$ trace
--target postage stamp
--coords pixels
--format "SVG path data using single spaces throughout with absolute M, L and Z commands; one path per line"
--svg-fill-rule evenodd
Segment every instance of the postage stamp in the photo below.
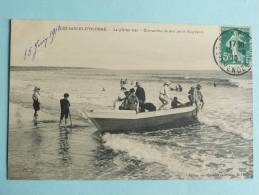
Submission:
M 237 27 L 221 27 L 221 34 L 216 40 L 214 44 L 213 51 L 214 59 L 217 64 L 222 70 L 228 74 L 238 76 L 247 73 L 251 69 L 252 65 L 252 43 L 250 35 L 250 29 L 247 27 L 235 28 Z

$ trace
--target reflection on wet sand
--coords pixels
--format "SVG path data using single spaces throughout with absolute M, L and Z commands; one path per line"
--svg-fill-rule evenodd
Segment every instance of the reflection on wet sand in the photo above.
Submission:
M 72 157 L 70 153 L 70 149 L 69 140 L 71 135 L 72 137 L 72 134 L 70 134 L 68 129 L 66 128 L 60 128 L 59 133 L 59 156 L 61 156 L 62 163 L 65 164 L 63 165 L 69 164 L 67 165 L 72 164 Z

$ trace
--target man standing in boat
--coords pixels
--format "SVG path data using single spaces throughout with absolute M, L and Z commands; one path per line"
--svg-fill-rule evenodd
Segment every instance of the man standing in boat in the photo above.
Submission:
M 145 112 L 145 100 L 146 100 L 145 96 L 145 92 L 143 88 L 141 87 L 139 82 L 136 82 L 136 88 L 137 86 L 135 94 L 137 97 L 139 101 L 139 111 L 141 112 Z

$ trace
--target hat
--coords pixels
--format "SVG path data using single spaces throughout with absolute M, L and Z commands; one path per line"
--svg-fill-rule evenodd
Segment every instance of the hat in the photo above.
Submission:
M 201 85 L 199 84 L 196 85 L 197 88 L 201 88 Z
M 133 89 L 132 87 L 129 92 L 132 93 L 136 92 L 135 91 L 134 87 Z
M 140 86 L 141 85 L 140 82 L 136 82 L 135 86 Z
M 34 91 L 39 91 L 41 89 L 39 87 L 35 86 L 33 90 Z
M 131 91 L 126 91 L 124 92 L 125 96 L 128 96 L 130 92 Z
M 65 92 L 64 97 L 69 97 L 69 95 L 70 94 L 66 93 Z
M 164 85 L 168 85 L 168 86 L 172 83 L 170 81 L 166 81 L 164 84 Z

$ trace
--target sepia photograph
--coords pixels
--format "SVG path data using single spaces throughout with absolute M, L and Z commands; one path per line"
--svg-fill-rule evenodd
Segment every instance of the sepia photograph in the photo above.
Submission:
M 172 180 L 181 179 L 185 180 L 218 179 L 253 179 L 253 111 L 252 48 L 252 40 L 250 28 L 245 26 L 237 27 L 214 25 L 160 24 L 45 20 L 15 20 L 11 20 L 11 29 L 9 79 L 8 161 L 8 179 L 15 180 L 27 179 L 38 180 L 44 179 L 75 180 L 137 180 L 152 179 Z

